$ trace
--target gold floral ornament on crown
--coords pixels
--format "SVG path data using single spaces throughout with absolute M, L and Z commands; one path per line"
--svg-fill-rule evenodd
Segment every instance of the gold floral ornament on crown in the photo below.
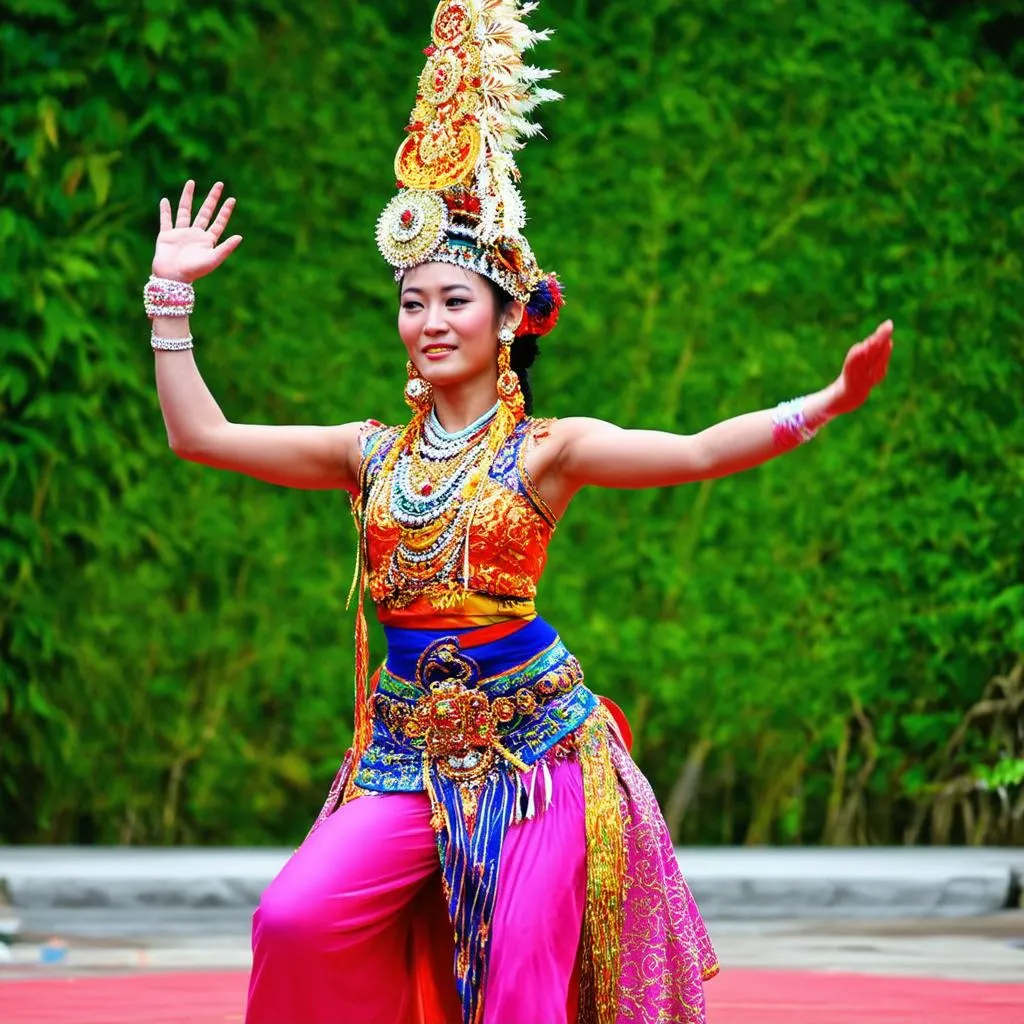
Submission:
M 481 48 L 474 38 L 477 21 L 466 0 L 445 0 L 435 12 L 432 28 L 433 44 L 426 52 L 428 59 L 420 76 L 417 100 L 407 130 L 409 136 L 400 147 L 395 159 L 395 173 L 403 188 L 435 192 L 455 184 L 470 182 L 480 152 L 481 138 L 477 116 L 481 100 Z
M 524 64 L 522 53 L 551 34 L 526 28 L 524 20 L 538 5 L 517 0 L 442 0 L 434 12 L 431 45 L 424 51 L 428 59 L 419 77 L 415 106 L 394 163 L 399 192 L 386 207 L 377 224 L 377 245 L 399 279 L 408 268 L 429 261 L 447 262 L 483 273 L 524 302 L 544 275 L 522 233 L 527 215 L 517 187 L 520 175 L 513 155 L 542 130 L 526 117 L 540 103 L 561 98 L 557 92 L 538 86 L 554 72 Z

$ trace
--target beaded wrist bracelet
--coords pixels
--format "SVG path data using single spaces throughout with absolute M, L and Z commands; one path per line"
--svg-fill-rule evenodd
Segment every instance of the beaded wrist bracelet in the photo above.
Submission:
M 190 334 L 183 338 L 178 338 L 170 339 L 157 337 L 154 332 L 151 338 L 151 347 L 156 351 L 178 351 L 191 350 L 193 347 L 193 336 Z
M 812 426 L 808 424 L 804 410 L 806 397 L 802 396 L 779 404 L 774 413 L 772 430 L 773 440 L 777 449 L 785 451 L 796 447 L 811 440 L 823 424 L 824 420 Z
M 194 310 L 195 296 L 194 287 L 190 283 L 156 277 L 151 275 L 144 288 L 144 302 L 146 315 L 150 318 L 163 317 L 190 316 Z

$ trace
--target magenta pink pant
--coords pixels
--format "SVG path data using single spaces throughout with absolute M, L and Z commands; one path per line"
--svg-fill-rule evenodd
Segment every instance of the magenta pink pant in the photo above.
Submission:
M 253 925 L 253 965 L 246 1024 L 461 1024 L 461 1011 L 455 989 L 451 929 L 441 895 L 439 857 L 425 793 L 363 796 L 343 806 L 310 835 L 263 894 Z M 536 818 L 510 827 L 504 844 L 483 1007 L 483 1024 L 566 1024 L 585 900 L 586 870 L 584 803 L 580 766 L 570 760 L 554 767 L 553 804 Z

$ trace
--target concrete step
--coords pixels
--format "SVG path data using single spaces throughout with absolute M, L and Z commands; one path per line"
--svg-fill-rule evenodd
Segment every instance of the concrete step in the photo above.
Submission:
M 741 921 L 804 918 L 905 918 L 978 916 L 996 912 L 1019 902 L 1024 869 L 1024 851 L 1010 849 L 914 848 L 680 848 L 678 861 L 707 919 Z M 292 853 L 289 849 L 241 848 L 23 847 L 0 847 L 0 890 L 6 893 L 11 911 L 1 916 L 20 920 L 21 929 L 34 932 L 57 931 L 63 934 L 143 934 L 187 934 L 200 928 L 212 934 L 233 934 L 244 931 L 261 892 Z

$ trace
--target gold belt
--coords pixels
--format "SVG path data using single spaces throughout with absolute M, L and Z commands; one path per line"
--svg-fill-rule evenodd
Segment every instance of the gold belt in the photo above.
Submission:
M 430 664 L 417 676 L 427 691 L 411 705 L 378 692 L 373 700 L 383 722 L 393 734 L 424 745 L 424 758 L 433 761 L 440 773 L 455 780 L 479 778 L 489 770 L 497 753 L 519 770 L 524 771 L 529 768 L 500 741 L 500 729 L 519 715 L 530 715 L 539 707 L 568 692 L 583 681 L 583 672 L 575 658 L 570 656 L 535 682 L 522 687 L 511 694 L 492 698 L 483 690 L 474 686 L 476 664 L 453 643 L 443 643 L 432 649 Z M 442 667 L 448 674 L 444 678 L 430 679 L 430 667 Z

